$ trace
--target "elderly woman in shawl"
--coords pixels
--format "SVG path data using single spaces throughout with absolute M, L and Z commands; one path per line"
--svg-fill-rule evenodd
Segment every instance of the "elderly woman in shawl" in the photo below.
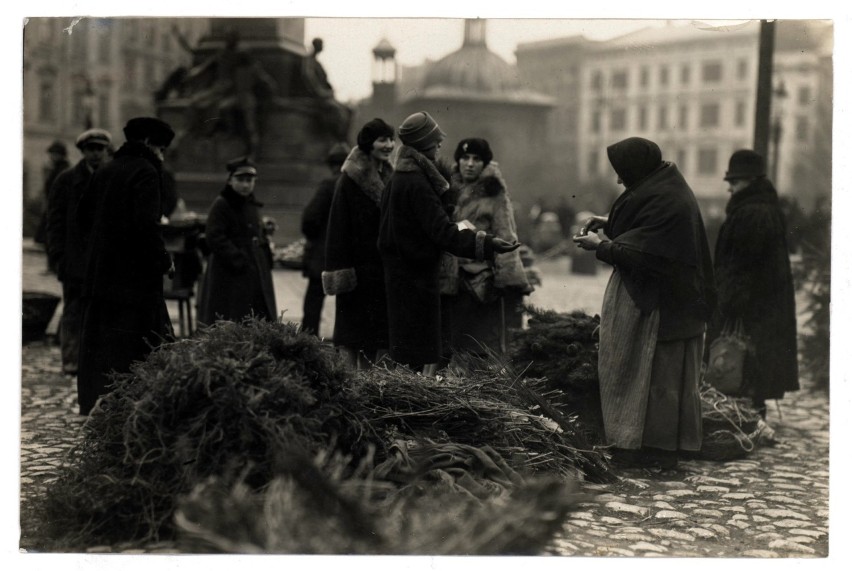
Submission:
M 615 200 L 607 217 L 593 216 L 574 239 L 580 248 L 596 251 L 596 257 L 614 267 L 603 302 L 600 332 L 599 372 L 604 428 L 608 443 L 615 447 L 614 458 L 625 463 L 675 468 L 678 450 L 699 451 L 702 439 L 700 398 L 698 383 L 706 323 L 715 304 L 712 265 L 702 218 L 694 194 L 674 163 L 663 161 L 660 147 L 651 141 L 634 136 L 607 147 L 608 158 L 625 191 Z

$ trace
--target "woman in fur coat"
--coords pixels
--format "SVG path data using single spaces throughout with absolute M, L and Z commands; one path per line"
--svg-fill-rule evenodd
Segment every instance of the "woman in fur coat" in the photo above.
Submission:
M 381 119 L 375 118 L 364 125 L 358 133 L 357 144 L 345 160 L 333 196 L 326 233 L 325 270 L 322 274 L 323 287 L 326 295 L 336 295 L 334 343 L 351 366 L 362 368 L 386 351 L 388 346 L 386 297 L 382 262 L 377 246 L 382 191 L 393 170 L 389 162 L 394 146 L 394 129 Z
M 207 245 L 210 251 L 205 274 L 201 284 L 198 309 L 199 324 L 210 325 L 218 319 L 237 321 L 251 314 L 271 321 L 277 318 L 276 304 L 271 272 L 272 262 L 271 248 L 259 212 L 261 205 L 253 194 L 257 173 L 256 165 L 247 158 L 239 158 L 228 163 L 229 177 L 226 185 L 214 202 L 208 215 L 205 232 Z
M 493 259 L 495 255 L 516 250 L 520 246 L 480 230 L 460 229 L 448 216 L 441 198 L 449 188 L 449 183 L 436 166 L 437 154 L 445 135 L 431 116 L 425 112 L 418 112 L 408 116 L 398 130 L 402 143 L 394 173 L 382 197 L 378 247 L 383 259 L 388 300 L 389 347 L 391 359 L 414 370 L 431 373 L 441 358 L 441 309 L 439 279 L 442 251 L 481 261 Z
M 445 254 L 442 260 L 442 303 L 446 300 L 448 308 L 442 307 L 442 315 L 450 322 L 443 327 L 450 332 L 449 353 L 459 351 L 484 354 L 488 349 L 502 355 L 506 350 L 506 329 L 507 313 L 517 311 L 522 297 L 532 292 L 533 288 L 529 283 L 518 251 L 496 255 L 493 262 L 478 261 Z M 468 138 L 460 141 L 455 151 L 450 183 L 454 204 L 452 219 L 457 223 L 469 222 L 479 231 L 484 231 L 510 242 L 517 242 L 515 218 L 506 185 L 497 163 L 492 162 L 493 153 L 488 142 L 480 138 Z
M 755 407 L 765 416 L 767 399 L 781 399 L 785 392 L 799 390 L 797 354 L 795 296 L 786 238 L 785 223 L 775 188 L 767 178 L 762 156 L 752 150 L 741 150 L 733 153 L 725 179 L 730 186 L 731 197 L 726 207 L 726 218 L 720 229 L 716 244 L 714 262 L 719 299 L 718 312 L 708 336 L 708 344 L 718 337 L 725 323 L 740 319 L 755 351 L 745 359 L 744 370 L 745 393 L 752 397 Z

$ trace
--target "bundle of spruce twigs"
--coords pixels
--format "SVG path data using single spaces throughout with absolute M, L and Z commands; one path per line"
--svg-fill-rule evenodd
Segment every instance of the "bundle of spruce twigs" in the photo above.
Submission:
M 65 551 L 101 544 L 174 540 L 181 534 L 205 536 L 231 516 L 221 513 L 237 493 L 246 503 L 233 505 L 235 518 L 259 503 L 284 512 L 293 504 L 315 513 L 314 541 L 328 541 L 327 546 L 301 550 L 297 544 L 277 544 L 270 538 L 303 537 L 285 526 L 296 524 L 285 518 L 254 521 L 268 540 L 258 542 L 235 539 L 234 545 L 255 544 L 293 552 L 343 552 L 358 549 L 399 553 L 416 546 L 386 531 L 383 545 L 361 544 L 362 538 L 354 527 L 336 543 L 322 533 L 323 525 L 337 525 L 335 513 L 358 514 L 376 530 L 420 505 L 418 526 L 429 527 L 428 517 L 442 518 L 448 513 L 471 518 L 471 533 L 465 536 L 476 553 L 491 548 L 484 537 L 497 531 L 484 524 L 503 513 L 502 545 L 512 553 L 542 543 L 543 537 L 526 538 L 526 529 L 512 524 L 509 509 L 522 509 L 505 498 L 522 498 L 538 485 L 532 477 L 556 479 L 569 490 L 576 475 L 601 480 L 610 477 L 605 457 L 574 435 L 570 418 L 540 416 L 548 404 L 528 386 L 506 373 L 486 368 L 469 376 L 424 377 L 400 368 L 375 368 L 359 374 L 343 369 L 332 348 L 290 324 L 248 319 L 241 323 L 220 322 L 191 338 L 162 346 L 127 374 L 117 376 L 111 392 L 103 397 L 84 426 L 82 443 L 67 457 L 67 467 L 45 496 L 40 516 L 55 544 L 44 548 Z M 551 484 L 541 484 L 544 497 L 554 501 L 557 510 L 528 516 L 528 529 L 553 530 L 571 505 Z M 310 460 L 321 454 L 346 456 L 331 473 L 318 469 Z M 336 491 L 340 482 L 364 495 L 355 500 Z M 186 497 L 201 501 L 182 511 L 184 519 L 174 519 Z M 431 512 L 434 507 L 450 505 L 463 498 L 458 511 Z M 418 544 L 423 550 L 437 549 L 438 538 Z M 197 495 L 207 482 L 218 493 Z M 474 513 L 491 515 L 474 525 Z M 489 505 L 475 509 L 472 499 Z M 465 547 L 456 545 L 453 552 L 465 552 Z M 448 530 L 446 521 L 437 528 Z
M 599 316 L 591 316 L 581 311 L 563 313 L 526 306 L 525 311 L 529 314 L 528 325 L 526 329 L 513 332 L 509 352 L 511 363 L 529 377 L 546 378 L 549 391 L 548 399 L 562 410 L 577 415 L 589 438 L 598 443 L 603 442 L 603 431 L 598 372 L 598 341 L 597 332 L 600 322 Z

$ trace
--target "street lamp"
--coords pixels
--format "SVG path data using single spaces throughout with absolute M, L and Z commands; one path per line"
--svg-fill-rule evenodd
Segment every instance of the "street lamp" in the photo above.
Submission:
M 771 132 L 773 147 L 772 152 L 771 175 L 771 179 L 774 184 L 778 185 L 780 144 L 783 129 L 782 122 L 783 109 L 782 108 L 783 101 L 788 95 L 783 78 L 773 90 L 773 107 L 775 108 Z

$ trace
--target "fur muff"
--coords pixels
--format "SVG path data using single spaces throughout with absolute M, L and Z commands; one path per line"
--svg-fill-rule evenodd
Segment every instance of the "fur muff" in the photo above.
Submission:
M 357 286 L 357 276 L 354 268 L 347 268 L 338 270 L 322 272 L 322 283 L 325 294 L 330 296 L 347 293 L 354 291 Z

